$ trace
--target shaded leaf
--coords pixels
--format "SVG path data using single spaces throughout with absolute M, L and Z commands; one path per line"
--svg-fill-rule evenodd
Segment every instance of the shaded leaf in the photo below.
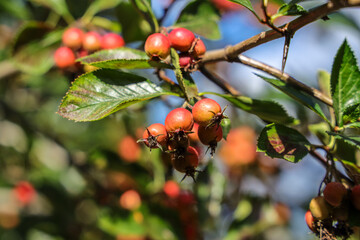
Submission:
M 204 1 L 191 1 L 183 10 L 180 14 L 178 20 L 174 26 L 187 28 L 197 34 L 209 39 L 215 40 L 221 38 L 221 34 L 217 23 L 220 19 L 216 9 L 210 2 Z
M 326 72 L 328 71 L 320 70 L 317 74 L 317 78 L 319 87 L 322 93 L 324 93 L 326 96 L 331 97 L 330 77 L 330 73 Z
M 96 0 L 92 2 L 86 11 L 82 18 L 85 19 L 90 19 L 98 13 L 98 12 L 113 8 L 117 6 L 121 1 L 121 0 Z
M 284 16 L 291 16 L 302 15 L 308 12 L 302 7 L 303 6 L 297 4 L 293 4 L 289 3 L 290 4 L 285 3 L 279 8 L 277 13 L 272 16 L 271 18 L 274 19 L 277 17 Z
M 210 92 L 203 92 L 202 94 L 211 94 L 219 96 L 224 98 L 233 104 L 237 107 L 245 111 L 256 115 L 260 118 L 266 122 L 271 122 L 285 124 L 297 124 L 298 121 L 289 115 L 281 105 L 275 102 L 271 101 L 266 101 L 254 99 L 244 96 L 235 96 L 227 94 L 221 94 Z
M 72 22 L 74 20 L 68 8 L 67 4 L 65 0 L 29 0 L 32 2 L 43 6 L 48 8 L 67 19 L 68 22 Z
M 249 10 L 254 14 L 257 16 L 255 11 L 250 1 L 248 0 L 230 0 L 228 1 L 233 2 L 241 5 L 245 7 Z
M 257 150 L 264 153 L 269 156 L 273 158 L 281 158 L 286 160 L 290 162 L 296 163 L 306 156 L 310 150 L 310 144 L 306 138 L 300 133 L 297 130 L 278 124 L 273 123 L 268 125 L 264 128 L 260 134 L 258 141 L 258 146 Z
M 220 124 L 222 128 L 223 133 L 223 137 L 226 141 L 227 137 L 227 136 L 231 129 L 231 120 L 227 118 L 223 118 L 225 119 L 222 119 L 221 124 Z
M 358 125 L 360 118 L 360 104 L 358 105 L 354 105 L 350 107 L 345 110 L 343 116 L 343 120 L 344 124 L 347 124 L 344 127 L 347 125 L 352 124 L 352 126 L 354 126 Z
M 345 40 L 342 45 L 338 51 L 333 64 L 331 76 L 331 92 L 333 100 L 333 105 L 337 121 L 338 126 L 342 127 L 344 123 L 343 119 L 344 113 L 349 107 L 360 104 L 360 73 L 359 69 L 357 65 L 356 59 L 351 49 L 346 40 Z
M 330 135 L 333 136 L 337 139 L 342 140 L 347 143 L 359 149 L 360 149 L 360 136 L 346 136 L 342 134 L 331 132 L 326 132 Z
M 145 18 L 153 28 L 153 32 L 157 32 L 159 31 L 159 27 L 156 16 L 154 14 L 152 10 L 151 4 L 151 0 L 132 0 L 132 2 L 136 5 L 137 9 L 138 10 L 143 14 Z
M 155 61 L 150 61 L 149 57 L 147 56 L 145 52 L 129 48 L 123 47 L 116 49 L 104 50 L 96 52 L 90 55 L 77 60 L 84 64 L 90 64 L 90 65 L 102 68 L 117 69 L 121 68 L 134 69 L 136 68 L 141 69 L 152 68 L 156 67 L 161 68 L 173 68 L 168 64 L 163 63 Z
M 256 75 L 260 77 L 269 83 L 273 86 L 286 94 L 303 105 L 307 107 L 316 113 L 323 119 L 328 122 L 330 122 L 329 121 L 324 114 L 318 102 L 309 95 L 295 88 L 289 84 L 287 84 L 282 81 L 275 79 L 269 78 L 256 74 Z
M 360 184 L 360 167 L 353 163 L 348 161 L 343 161 L 345 160 L 341 161 L 344 163 L 346 172 L 347 174 L 355 183 Z
M 109 69 L 101 69 L 83 75 L 76 79 L 65 97 L 59 108 L 58 113 L 62 116 L 71 120 L 80 121 L 92 121 L 101 119 L 119 110 L 136 103 L 154 98 L 163 95 L 177 95 L 176 93 L 168 92 L 146 79 L 142 77 L 132 74 Z
M 0 1 L 0 13 L 5 14 L 10 14 L 20 19 L 25 20 L 29 19 L 31 14 L 25 3 L 22 1 L 17 1 L 14 0 L 10 1 Z

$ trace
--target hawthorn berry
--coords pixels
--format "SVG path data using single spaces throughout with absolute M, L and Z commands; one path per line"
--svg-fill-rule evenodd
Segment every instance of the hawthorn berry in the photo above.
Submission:
M 305 214 L 305 220 L 307 225 L 312 232 L 315 232 L 314 225 L 315 221 L 313 215 L 312 215 L 310 210 L 308 210 Z
M 91 51 L 95 51 L 100 49 L 101 47 L 102 38 L 101 37 L 97 32 L 91 31 L 85 34 L 83 38 L 83 48 L 86 50 Z
M 125 45 L 124 39 L 119 35 L 114 33 L 108 33 L 104 35 L 101 40 L 101 48 L 104 49 L 112 49 L 122 47 Z
M 325 200 L 323 196 L 317 196 L 310 201 L 309 208 L 312 214 L 312 216 L 319 220 L 323 220 L 329 217 L 330 215 L 330 207 L 326 201 Z
M 190 111 L 189 111 L 184 108 L 177 108 L 173 110 L 166 116 L 165 123 L 165 127 L 168 133 L 174 132 L 177 130 L 190 131 L 192 128 L 194 123 L 193 116 Z
M 211 155 L 213 155 L 217 146 L 217 142 L 221 141 L 221 140 L 223 136 L 223 132 L 221 126 L 217 125 L 210 127 L 199 126 L 198 132 L 199 140 L 205 145 L 209 146 L 209 149 L 211 149 Z
M 161 149 L 166 146 L 168 139 L 168 135 L 164 125 L 160 123 L 155 123 L 146 128 L 146 129 L 143 134 L 143 138 L 137 141 L 138 142 L 144 142 L 150 149 L 155 148 L 159 148 Z
M 211 126 L 217 124 L 219 125 L 222 119 L 223 117 L 224 119 L 223 113 L 219 104 L 214 100 L 207 98 L 206 98 L 197 102 L 193 107 L 192 111 L 193 117 L 195 122 L 202 126 Z
M 138 192 L 134 190 L 128 190 L 122 194 L 119 200 L 119 203 L 122 208 L 129 210 L 134 210 L 138 209 L 141 205 L 141 198 Z
M 75 60 L 76 60 L 74 52 L 68 47 L 66 47 L 64 46 L 57 49 L 54 54 L 54 59 L 56 66 L 60 68 L 64 68 L 72 66 L 75 64 Z
M 198 142 L 199 140 L 198 132 L 199 124 L 195 123 L 194 122 L 192 129 L 191 128 L 191 133 L 188 134 L 188 136 L 190 140 L 190 141 L 194 142 Z
M 189 146 L 183 156 L 176 155 L 172 155 L 172 164 L 175 169 L 180 172 L 185 173 L 185 175 L 183 179 L 187 176 L 191 176 L 194 180 L 194 175 L 196 171 L 195 168 L 198 166 L 199 162 L 199 155 L 197 151 L 194 147 Z
M 206 47 L 204 43 L 201 39 L 198 39 L 195 45 L 193 51 L 193 56 L 194 54 L 195 58 L 198 58 L 205 54 L 206 50 Z
M 193 58 L 190 54 L 186 53 L 183 53 L 179 54 L 179 61 L 180 67 L 185 68 L 186 68 L 190 67 L 193 62 L 194 59 Z
M 135 162 L 140 158 L 141 154 L 141 149 L 134 138 L 131 136 L 129 135 L 124 137 L 119 141 L 118 146 L 118 153 L 121 158 L 125 161 L 128 162 Z
M 20 181 L 22 182 L 18 182 L 14 189 L 14 193 L 16 198 L 24 205 L 26 205 L 28 204 L 34 199 L 36 192 L 32 184 L 26 181 Z
M 164 184 L 163 189 L 164 193 L 170 198 L 177 198 L 180 194 L 180 189 L 179 185 L 175 181 L 169 180 Z
M 358 210 L 360 210 L 360 185 L 357 185 L 353 187 L 351 193 L 351 200 L 354 207 Z
M 339 182 L 331 182 L 327 184 L 323 192 L 324 199 L 331 205 L 335 207 L 336 207 L 340 206 L 342 201 L 346 195 L 347 193 L 347 191 L 343 184 L 342 184 Z
M 144 49 L 148 56 L 152 58 L 157 58 L 164 59 L 168 57 L 170 53 L 170 42 L 168 38 L 164 35 L 160 33 L 156 33 L 149 35 L 145 43 Z
M 183 28 L 176 28 L 169 33 L 168 37 L 170 41 L 172 47 L 181 52 L 185 52 L 189 51 L 192 46 L 194 39 L 195 41 L 195 36 L 190 30 Z
M 74 28 L 69 28 L 63 33 L 62 37 L 62 41 L 64 44 L 66 46 L 70 48 L 77 49 L 81 47 L 82 46 L 84 34 L 82 30 L 78 28 L 72 27 Z

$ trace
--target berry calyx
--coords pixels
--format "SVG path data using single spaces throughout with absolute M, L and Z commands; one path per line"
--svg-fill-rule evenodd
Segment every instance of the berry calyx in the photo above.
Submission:
M 102 37 L 101 44 L 101 48 L 104 49 L 112 49 L 122 47 L 125 45 L 124 39 L 119 35 L 114 33 L 107 33 Z
M 323 220 L 329 217 L 330 215 L 330 207 L 323 197 L 321 196 L 319 196 L 314 198 L 310 201 L 309 208 L 313 216 L 314 217 L 319 220 Z
M 180 54 L 179 55 L 179 61 L 180 67 L 185 68 L 189 68 L 193 62 L 194 59 L 193 58 L 190 54 L 186 53 L 182 53 Z
M 221 140 L 223 136 L 223 132 L 221 126 L 217 125 L 210 127 L 199 126 L 198 133 L 199 139 L 204 145 L 208 145 L 211 150 L 211 153 L 209 154 L 213 155 L 215 152 L 217 146 L 217 142 L 221 141 Z
M 335 207 L 336 207 L 340 206 L 342 201 L 346 195 L 347 193 L 347 191 L 343 184 L 342 184 L 338 182 L 331 182 L 327 184 L 323 192 L 324 199 L 331 205 Z
M 351 200 L 354 207 L 358 210 L 360 210 L 360 185 L 357 185 L 353 187 L 351 193 Z
M 100 49 L 101 47 L 101 37 L 97 32 L 91 31 L 85 34 L 83 38 L 83 48 L 86 50 L 91 51 L 95 51 Z
M 176 28 L 169 33 L 168 37 L 170 41 L 172 47 L 181 52 L 185 52 L 189 51 L 195 39 L 195 35 L 189 30 L 184 28 Z
M 219 125 L 222 119 L 223 117 L 224 119 L 223 113 L 219 104 L 214 100 L 207 98 L 206 98 L 197 102 L 193 107 L 192 111 L 193 117 L 195 122 L 202 126 L 208 127 L 216 124 Z
M 314 217 L 312 215 L 310 210 L 308 210 L 305 214 L 305 220 L 307 225 L 311 231 L 315 233 L 315 224 L 314 226 L 315 222 Z
M 166 116 L 165 123 L 165 127 L 168 133 L 174 132 L 177 130 L 190 131 L 192 128 L 194 123 L 193 116 L 190 111 L 187 110 L 183 108 L 177 108 L 173 110 Z
M 164 35 L 160 33 L 156 33 L 149 35 L 145 43 L 144 49 L 148 56 L 152 58 L 157 58 L 164 59 L 168 57 L 170 53 L 170 42 L 168 38 Z
M 83 38 L 84 34 L 82 30 L 78 28 L 69 28 L 63 33 L 62 37 L 62 41 L 64 44 L 66 46 L 70 48 L 77 49 L 81 47 L 82 46 Z
M 143 138 L 137 141 L 138 142 L 144 142 L 150 149 L 154 148 L 158 148 L 162 149 L 166 146 L 168 139 L 168 135 L 164 125 L 159 123 L 155 123 L 146 128 L 146 129 L 143 134 Z
M 54 54 L 54 59 L 56 66 L 60 68 L 64 68 L 72 66 L 75 64 L 75 55 L 73 51 L 68 47 L 61 47 L 57 49 Z
M 195 58 L 199 58 L 203 55 L 204 55 L 206 51 L 206 47 L 204 43 L 201 39 L 198 39 L 196 42 L 196 43 L 193 50 L 193 56 L 194 54 Z

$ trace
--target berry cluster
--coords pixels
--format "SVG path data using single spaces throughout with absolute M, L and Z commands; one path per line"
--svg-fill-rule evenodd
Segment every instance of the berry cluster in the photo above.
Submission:
M 341 182 L 330 182 L 325 186 L 322 196 L 317 196 L 310 201 L 309 208 L 305 215 L 305 220 L 311 231 L 318 235 L 321 233 L 326 234 L 329 238 L 334 239 L 338 237 L 346 238 L 351 235 L 351 229 L 348 224 L 347 221 L 351 218 L 350 215 L 358 215 L 360 208 L 360 185 L 356 185 L 351 189 L 347 189 Z
M 111 49 L 121 47 L 125 45 L 123 38 L 119 35 L 114 33 L 106 33 L 105 35 L 101 35 L 94 31 L 90 31 L 85 33 L 79 28 L 72 27 L 67 29 L 63 34 L 62 39 L 63 46 L 59 48 L 55 51 L 54 58 L 56 66 L 60 68 L 66 68 L 70 67 L 75 66 L 75 61 L 77 57 L 82 57 L 87 55 L 95 51 L 103 49 Z
M 211 156 L 214 153 L 218 143 L 222 138 L 223 132 L 220 123 L 224 116 L 220 106 L 216 101 L 207 98 L 199 101 L 194 105 L 191 112 L 184 108 L 177 108 L 171 111 L 166 117 L 165 124 L 155 123 L 146 128 L 143 134 L 143 138 L 137 141 L 140 142 L 144 142 L 150 149 L 155 148 L 159 148 L 170 154 L 171 164 L 176 170 L 185 174 L 184 178 L 190 175 L 194 180 L 194 175 L 199 162 L 199 156 L 198 152 L 194 147 L 190 146 L 190 139 L 197 139 L 211 150 Z
M 179 63 L 181 67 L 186 69 L 191 68 L 193 64 L 205 54 L 206 50 L 205 45 L 201 39 L 195 37 L 194 33 L 187 29 L 183 28 L 174 28 L 167 36 L 161 33 L 155 33 L 150 35 L 147 39 L 145 43 L 145 51 L 152 60 L 156 60 L 165 59 L 169 56 L 171 47 L 178 51 L 179 51 Z

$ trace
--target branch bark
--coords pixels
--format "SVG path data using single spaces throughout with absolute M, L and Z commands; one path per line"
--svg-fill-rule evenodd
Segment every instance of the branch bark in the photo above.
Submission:
M 248 50 L 265 43 L 279 38 L 283 37 L 283 34 L 277 31 L 273 30 L 268 30 L 254 36 L 235 45 L 226 47 L 226 48 L 209 51 L 204 55 L 200 64 L 205 64 L 210 62 L 225 61 L 230 61 L 238 55 Z M 295 19 L 282 27 L 285 27 L 288 32 L 293 35 L 296 31 L 310 23 L 311 23 L 328 15 L 329 14 L 342 8 L 355 7 L 360 6 L 360 0 L 348 0 L 343 1 L 339 0 L 340 1 L 329 1 L 329 2 L 311 10 L 307 13 Z

